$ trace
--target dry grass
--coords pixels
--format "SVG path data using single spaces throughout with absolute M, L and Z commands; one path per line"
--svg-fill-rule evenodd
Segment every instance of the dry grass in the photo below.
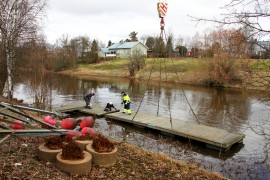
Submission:
M 151 59 L 146 59 L 145 66 L 142 70 L 136 72 L 135 79 L 146 80 L 150 79 L 151 81 L 174 82 L 188 84 L 195 84 L 202 85 L 205 80 L 209 78 L 209 72 L 207 72 L 208 60 L 206 59 L 169 59 Z M 69 70 L 63 71 L 60 73 L 64 74 L 78 76 L 82 77 L 85 76 L 119 77 L 130 78 L 128 67 L 129 59 L 118 59 L 114 60 L 104 61 L 98 64 L 87 64 L 89 65 L 82 64 L 75 70 Z
M 194 59 L 190 58 L 182 59 L 158 59 L 153 58 L 149 59 L 146 59 L 145 66 L 142 70 L 136 72 L 135 78 L 141 80 L 151 80 L 151 82 L 157 81 L 168 82 L 175 82 L 183 84 L 205 85 L 206 82 L 208 82 L 210 77 L 209 73 L 209 63 L 213 59 Z M 74 71 L 70 70 L 64 71 L 60 73 L 71 75 L 83 77 L 91 76 L 94 77 L 119 77 L 130 78 L 128 67 L 129 59 L 116 59 L 112 60 L 104 61 L 98 64 L 87 64 L 89 65 L 82 64 Z M 236 72 L 235 70 L 236 75 L 239 79 L 229 83 L 224 84 L 224 88 L 225 87 L 241 88 L 244 84 L 247 89 L 265 89 L 268 87 L 269 81 L 266 86 L 263 84 L 259 84 L 259 87 L 256 86 L 258 81 L 248 73 L 252 69 L 260 72 L 264 71 L 268 72 L 270 61 L 264 61 L 261 63 L 255 60 L 237 60 L 235 64 Z M 269 76 L 264 76 L 265 78 L 269 78 Z

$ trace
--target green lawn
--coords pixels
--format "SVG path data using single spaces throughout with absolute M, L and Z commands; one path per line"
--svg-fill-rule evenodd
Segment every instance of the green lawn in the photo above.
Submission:
M 214 77 L 211 76 L 219 74 L 214 72 L 218 68 L 228 72 L 233 74 L 227 70 L 231 69 L 234 75 L 240 79 L 233 84 L 245 81 L 245 76 L 242 76 L 244 72 L 250 72 L 252 69 L 257 71 L 264 72 L 269 72 L 270 60 L 259 60 L 243 59 L 226 61 L 222 61 L 217 59 L 209 58 L 184 58 L 180 59 L 174 58 L 146 58 L 145 61 L 145 67 L 139 71 L 136 71 L 135 78 L 142 80 L 147 80 L 150 78 L 154 81 L 161 81 L 176 82 L 192 84 L 198 84 L 202 85 L 210 79 Z M 80 64 L 76 72 L 72 72 L 72 74 L 83 75 L 103 76 L 126 77 L 130 77 L 129 69 L 128 66 L 131 60 L 127 59 L 116 59 L 112 60 L 105 60 L 99 63 L 95 64 Z M 219 62 L 220 66 L 215 68 L 214 64 Z

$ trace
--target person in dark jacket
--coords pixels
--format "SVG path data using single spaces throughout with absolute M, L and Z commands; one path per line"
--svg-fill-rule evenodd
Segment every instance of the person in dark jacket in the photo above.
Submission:
M 95 93 L 91 93 L 90 91 L 90 93 L 84 96 L 84 101 L 85 99 L 86 104 L 85 108 L 91 108 L 89 109 L 93 108 L 90 106 L 90 102 L 93 95 L 94 97 Z
M 113 104 L 114 103 L 111 102 L 107 103 L 107 104 L 104 110 L 105 111 L 112 111 L 112 109 L 117 110 Z

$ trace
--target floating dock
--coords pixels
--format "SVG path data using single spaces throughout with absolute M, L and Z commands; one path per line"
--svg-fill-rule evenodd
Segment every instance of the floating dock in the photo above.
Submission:
M 52 108 L 55 110 L 53 111 L 64 113 L 72 112 L 77 111 L 86 114 L 98 117 L 103 117 L 107 114 L 117 112 L 119 112 L 119 110 L 113 110 L 108 112 L 104 111 L 104 108 L 106 107 L 101 107 L 100 105 L 96 104 L 93 105 L 92 109 L 86 108 L 85 107 L 85 102 L 73 102 L 75 103 L 66 104 L 59 107 Z
M 153 129 L 170 134 L 179 136 L 193 140 L 205 143 L 207 147 L 212 149 L 225 151 L 229 150 L 231 146 L 237 143 L 243 143 L 244 134 L 238 134 L 230 133 L 225 130 L 213 127 L 187 122 L 181 120 L 175 119 L 170 120 L 170 118 L 162 117 L 149 114 L 138 112 L 133 120 L 134 114 L 130 115 L 120 112 L 109 114 L 104 115 L 106 118 L 114 120 L 121 121 L 144 127 Z
M 201 142 L 206 144 L 206 147 L 213 149 L 225 151 L 229 150 L 233 145 L 238 143 L 242 143 L 244 138 L 244 134 L 238 133 L 229 133 L 228 131 L 218 128 L 188 122 L 177 119 L 171 119 L 171 121 L 169 117 L 162 117 L 140 112 L 136 114 L 135 118 L 133 118 L 135 114 L 130 115 L 122 113 L 117 110 L 108 112 L 104 111 L 104 108 L 97 104 L 94 104 L 92 109 L 85 108 L 85 102 L 77 102 L 70 104 L 66 104 L 59 107 L 55 107 L 54 111 L 63 113 L 67 113 L 77 111 L 82 113 L 91 115 L 99 117 L 105 117 L 109 119 L 126 122 L 142 127 L 144 127 L 161 131 L 161 132 L 182 137 L 196 141 Z

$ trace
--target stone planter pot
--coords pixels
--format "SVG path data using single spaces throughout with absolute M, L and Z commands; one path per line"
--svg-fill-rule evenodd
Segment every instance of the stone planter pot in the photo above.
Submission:
M 86 146 L 86 151 L 88 151 L 92 156 L 92 161 L 93 163 L 98 165 L 102 167 L 110 167 L 114 165 L 116 163 L 117 159 L 117 150 L 116 146 L 111 152 L 100 153 L 95 151 L 92 147 L 92 143 Z
M 56 160 L 56 156 L 58 153 L 62 151 L 62 149 L 58 149 L 54 150 L 48 148 L 43 144 L 39 146 L 37 150 L 38 158 L 41 160 L 52 162 L 55 162 Z
M 70 174 L 75 174 L 82 175 L 90 173 L 92 165 L 92 157 L 90 153 L 85 151 L 83 151 L 84 155 L 84 159 L 76 160 L 68 160 L 62 159 L 62 152 L 58 153 L 56 157 L 56 166 L 57 168 L 66 172 Z
M 76 144 L 84 151 L 86 150 L 86 147 L 87 145 L 92 143 L 94 141 L 90 140 L 75 140 Z

